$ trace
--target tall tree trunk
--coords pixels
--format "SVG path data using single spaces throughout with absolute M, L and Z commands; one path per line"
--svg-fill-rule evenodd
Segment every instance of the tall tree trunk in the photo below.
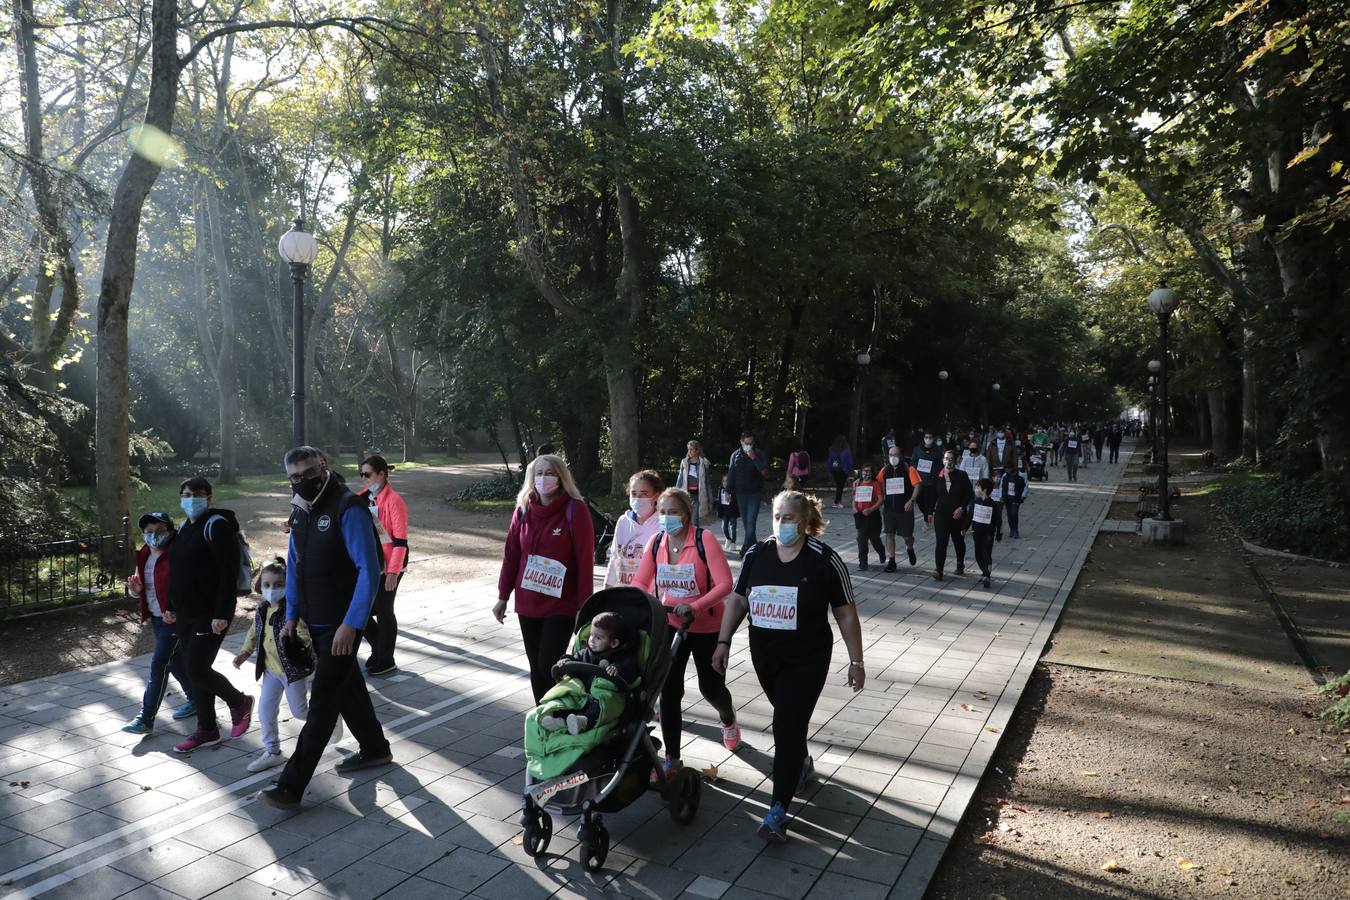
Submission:
M 97 478 L 96 487 L 100 524 L 105 532 L 116 531 L 130 511 L 129 385 L 128 316 L 135 271 L 140 222 L 145 201 L 162 168 L 161 158 L 148 152 L 133 152 L 119 177 L 112 199 L 97 314 L 96 453 Z M 178 0 L 151 0 L 151 70 L 140 144 L 143 148 L 152 134 L 166 137 L 172 133 L 180 65 L 177 50 Z
M 211 178 L 204 178 L 203 183 L 221 321 L 221 333 L 215 369 L 217 387 L 221 453 L 218 480 L 225 485 L 237 482 L 237 430 L 239 419 L 239 398 L 237 368 L 238 329 L 236 304 L 225 246 L 224 229 L 217 190 Z

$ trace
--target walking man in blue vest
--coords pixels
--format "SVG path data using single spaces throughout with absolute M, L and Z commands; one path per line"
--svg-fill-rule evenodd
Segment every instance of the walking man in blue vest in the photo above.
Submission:
M 339 474 L 331 471 L 323 454 L 313 447 L 300 446 L 285 455 L 286 470 L 295 496 L 287 564 L 286 598 L 287 622 L 281 633 L 284 640 L 293 636 L 297 621 L 304 619 L 312 635 L 316 662 L 308 714 L 294 753 L 274 785 L 261 793 L 263 801 L 282 809 L 296 809 L 340 717 L 358 742 L 359 752 L 341 761 L 335 768 L 340 775 L 392 762 L 391 748 L 378 720 L 355 654 L 378 589 L 382 566 L 379 546 L 366 502 L 350 491 Z

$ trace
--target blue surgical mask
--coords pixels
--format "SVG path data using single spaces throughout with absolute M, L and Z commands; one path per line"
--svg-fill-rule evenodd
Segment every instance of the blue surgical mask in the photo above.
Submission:
M 194 521 L 202 515 L 208 508 L 208 502 L 207 498 L 201 497 L 188 497 L 180 499 L 180 505 L 189 519 Z
M 792 545 L 798 540 L 799 534 L 799 530 L 796 523 L 787 523 L 781 522 L 775 524 L 774 529 L 776 540 L 781 545 Z
M 261 594 L 266 602 L 275 607 L 283 603 L 285 599 L 285 587 L 269 587 L 261 589 Z
M 668 534 L 674 534 L 682 530 L 684 526 L 683 518 L 678 515 L 673 515 L 663 514 L 659 516 L 659 526 L 662 531 Z

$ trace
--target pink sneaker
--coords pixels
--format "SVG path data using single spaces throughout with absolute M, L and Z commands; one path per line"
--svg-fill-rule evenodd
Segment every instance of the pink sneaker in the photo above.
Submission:
M 723 744 L 727 750 L 735 752 L 741 744 L 741 736 L 739 726 L 737 722 L 734 721 L 728 724 L 724 723 L 721 726 Z
M 196 730 L 185 740 L 175 746 L 174 750 L 181 754 L 188 754 L 202 747 L 220 743 L 221 737 L 219 728 L 208 731 Z
M 237 738 L 243 735 L 249 728 L 254 701 L 252 697 L 248 697 L 245 704 L 230 710 L 233 724 L 230 733 L 232 738 Z

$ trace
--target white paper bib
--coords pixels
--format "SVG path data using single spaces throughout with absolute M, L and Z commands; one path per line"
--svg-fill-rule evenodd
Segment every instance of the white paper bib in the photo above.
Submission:
M 918 460 L 917 471 L 921 474 L 930 474 L 932 470 L 932 460 L 926 458 Z
M 991 506 L 986 506 L 978 503 L 974 506 L 973 515 L 973 521 L 978 524 L 991 524 L 992 518 L 994 508 Z
M 522 588 L 557 598 L 561 598 L 566 574 L 566 565 L 547 557 L 532 554 L 528 557 L 525 571 L 522 577 Z
M 870 503 L 873 501 L 874 485 L 870 484 L 856 486 L 854 492 L 854 497 L 855 503 Z
M 798 588 L 794 586 L 781 586 L 765 585 L 752 587 L 749 599 L 750 612 L 752 624 L 756 627 L 775 630 L 797 630 L 798 596 Z
M 700 596 L 695 574 L 695 567 L 693 563 L 685 564 L 658 564 L 655 584 L 657 596 L 675 599 L 688 599 Z
M 905 479 L 902 475 L 901 477 L 885 478 L 885 490 L 887 496 L 903 495 L 905 491 L 904 483 Z

